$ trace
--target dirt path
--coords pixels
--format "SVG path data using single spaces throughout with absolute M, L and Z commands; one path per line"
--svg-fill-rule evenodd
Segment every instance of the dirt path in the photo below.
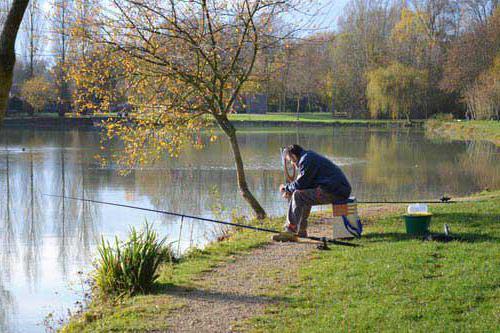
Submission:
M 168 322 L 169 332 L 233 332 L 238 331 L 237 323 L 263 313 L 266 306 L 281 300 L 262 296 L 263 291 L 268 289 L 270 285 L 291 284 L 296 277 L 299 264 L 308 258 L 316 249 L 317 243 L 311 242 L 289 243 L 272 243 L 239 257 L 233 262 L 222 265 L 200 277 L 199 284 L 201 288 L 192 290 L 175 290 L 171 294 L 175 301 L 181 302 L 186 305 L 170 314 Z M 328 235 L 331 231 L 331 226 L 322 219 L 311 220 L 310 235 Z M 364 208 L 361 212 L 362 216 L 375 216 L 383 212 L 387 213 L 388 206 Z M 395 205 L 392 209 L 398 209 Z

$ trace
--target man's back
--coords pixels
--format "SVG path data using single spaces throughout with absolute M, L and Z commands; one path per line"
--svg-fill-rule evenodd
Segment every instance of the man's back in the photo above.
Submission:
M 300 175 L 298 179 L 289 186 L 289 190 L 298 190 L 310 188 L 314 188 L 320 186 L 333 194 L 344 196 L 349 196 L 351 192 L 351 186 L 347 178 L 341 169 L 335 164 L 327 158 L 311 150 L 303 152 L 298 162 L 298 166 L 300 170 Z

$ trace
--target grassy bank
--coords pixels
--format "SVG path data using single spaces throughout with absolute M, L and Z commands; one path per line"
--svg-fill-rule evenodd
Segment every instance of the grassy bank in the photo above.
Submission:
M 301 113 L 298 121 L 295 113 L 269 113 L 267 114 L 233 114 L 229 115 L 229 119 L 236 125 L 245 126 L 245 125 L 260 126 L 274 125 L 279 126 L 286 126 L 298 123 L 305 125 L 328 126 L 358 126 L 369 127 L 406 126 L 406 121 L 402 120 L 383 120 L 361 119 L 346 119 L 332 118 L 331 113 Z M 96 122 L 107 119 L 111 117 L 116 117 L 116 114 L 108 113 L 99 113 L 95 115 L 77 115 L 70 113 L 66 114 L 64 118 L 60 118 L 56 113 L 39 113 L 33 116 L 25 115 L 14 115 L 10 116 L 5 119 L 4 125 L 9 127 L 34 126 L 38 126 L 48 128 L 52 127 L 57 128 L 64 124 L 68 127 L 74 128 L 81 127 L 94 127 Z M 423 124 L 423 121 L 418 120 L 413 122 L 414 125 L 419 126 Z M 208 115 L 207 118 L 212 118 Z
M 406 122 L 402 120 L 382 120 L 360 119 L 350 119 L 332 118 L 332 113 L 300 113 L 298 121 L 302 123 L 319 124 L 335 124 L 354 125 L 352 124 L 367 125 L 403 124 Z M 297 117 L 296 113 L 268 113 L 266 114 L 232 114 L 228 116 L 230 120 L 237 123 L 242 122 L 253 122 L 288 123 L 297 122 Z
M 359 119 L 352 119 L 332 118 L 332 113 L 320 112 L 316 113 L 299 113 L 299 122 L 316 123 L 357 123 L 361 124 L 376 123 L 403 123 L 406 121 L 381 120 Z M 230 114 L 229 119 L 236 122 L 297 122 L 297 117 L 296 113 L 268 113 L 266 114 Z M 30 119 L 59 118 L 58 113 L 48 113 L 37 113 L 32 116 L 25 114 L 17 114 L 8 116 L 6 119 Z M 68 113 L 65 114 L 65 118 L 93 118 L 98 119 L 116 116 L 116 113 L 97 113 L 94 115 L 88 115 Z
M 319 252 L 300 268 L 299 282 L 292 286 L 275 286 L 268 293 L 277 296 L 287 296 L 290 302 L 269 309 L 269 314 L 252 320 L 246 325 L 250 331 L 269 332 L 384 331 L 495 332 L 500 326 L 500 270 L 500 191 L 477 202 L 433 206 L 432 232 L 442 232 L 443 224 L 447 223 L 458 240 L 447 243 L 418 241 L 405 236 L 400 215 L 392 215 L 370 223 L 362 240 L 363 247 L 352 249 L 339 248 L 328 252 Z
M 452 140 L 483 140 L 493 142 L 495 145 L 500 146 L 500 121 L 445 121 L 431 120 L 426 123 L 426 130 L 430 136 L 440 137 Z
M 112 331 L 121 332 L 126 331 L 131 332 L 144 331 L 167 330 L 166 318 L 172 310 L 180 308 L 184 305 L 173 302 L 168 295 L 171 290 L 181 288 L 189 289 L 195 287 L 197 278 L 204 273 L 208 272 L 218 265 L 235 260 L 236 257 L 268 243 L 270 238 L 268 233 L 258 233 L 244 229 L 234 231 L 229 240 L 214 243 L 202 250 L 195 250 L 183 257 L 179 263 L 163 267 L 153 294 L 149 295 L 136 296 L 109 303 L 92 303 L 86 312 L 73 318 L 70 323 L 63 328 L 61 332 L 108 332 Z M 265 222 L 266 227 L 278 228 L 283 223 L 282 219 L 273 219 Z
M 432 231 L 441 233 L 444 222 L 449 224 L 452 232 L 461 240 L 448 243 L 426 242 L 411 239 L 405 235 L 400 213 L 384 213 L 367 221 L 364 237 L 358 242 L 364 246 L 357 248 L 334 247 L 331 251 L 315 252 L 305 261 L 297 262 L 300 277 L 292 284 L 271 284 L 262 294 L 287 301 L 269 308 L 267 314 L 240 324 L 244 330 L 262 332 L 272 331 L 305 332 L 338 331 L 342 330 L 363 331 L 373 330 L 406 331 L 494 331 L 500 323 L 500 314 L 497 305 L 500 300 L 500 275 L 497 268 L 500 257 L 500 191 L 481 196 L 478 202 L 431 206 L 433 216 Z M 228 240 L 214 244 L 202 251 L 195 251 L 176 265 L 164 267 L 153 294 L 128 298 L 113 304 L 93 304 L 87 313 L 75 319 L 63 330 L 67 332 L 89 332 L 166 330 L 166 319 L 171 311 L 186 306 L 172 301 L 168 294 L 174 289 L 199 287 L 199 278 L 218 265 L 238 259 L 238 255 L 249 252 L 269 242 L 269 234 L 239 230 Z M 282 222 L 282 218 L 267 222 L 272 227 L 278 227 Z

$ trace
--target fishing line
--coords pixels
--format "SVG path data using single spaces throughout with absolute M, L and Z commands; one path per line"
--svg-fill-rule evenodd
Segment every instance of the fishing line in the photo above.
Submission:
M 103 201 L 73 197 L 69 197 L 65 196 L 48 194 L 41 194 L 46 196 L 93 203 L 108 205 L 113 206 L 133 209 L 157 213 L 179 217 L 184 218 L 188 218 L 207 222 L 220 224 L 243 228 L 258 231 L 278 234 L 282 232 L 277 230 L 241 224 L 222 221 L 195 216 L 177 213 L 154 209 L 123 204 L 107 202 Z M 335 240 L 324 237 L 306 236 L 308 237 L 297 237 L 317 241 L 324 243 L 328 243 L 345 246 L 355 247 L 360 246 L 357 244 L 349 243 Z

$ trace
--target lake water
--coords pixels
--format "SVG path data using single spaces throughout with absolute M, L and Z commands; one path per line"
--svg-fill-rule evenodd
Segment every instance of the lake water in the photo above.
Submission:
M 146 220 L 153 223 L 158 230 L 172 241 L 180 241 L 173 244 L 174 250 L 181 253 L 191 246 L 202 246 L 214 238 L 219 231 L 216 226 L 201 222 L 122 208 L 49 197 L 43 194 L 54 194 L 121 203 L 206 217 L 214 217 L 214 208 L 220 207 L 227 216 L 233 209 L 243 215 L 249 211 L 237 189 L 232 156 L 228 142 L 222 137 L 202 150 L 189 149 L 178 159 L 167 158 L 156 165 L 121 176 L 113 168 L 101 169 L 93 157 L 99 150 L 99 137 L 96 131 L 64 131 L 4 129 L 0 136 L 0 277 L 0 332 L 44 332 L 42 322 L 48 313 L 59 319 L 82 297 L 81 272 L 87 273 L 91 269 L 97 242 L 102 237 L 125 236 L 130 226 L 139 226 Z M 342 167 L 352 182 L 355 195 L 361 200 L 437 199 L 444 194 L 455 196 L 469 194 L 483 188 L 500 188 L 499 149 L 487 142 L 447 142 L 427 139 L 420 129 L 386 129 L 311 127 L 240 128 L 239 137 L 250 188 L 270 215 L 283 214 L 286 206 L 276 191 L 283 179 L 278 148 L 295 142 L 326 155 Z

